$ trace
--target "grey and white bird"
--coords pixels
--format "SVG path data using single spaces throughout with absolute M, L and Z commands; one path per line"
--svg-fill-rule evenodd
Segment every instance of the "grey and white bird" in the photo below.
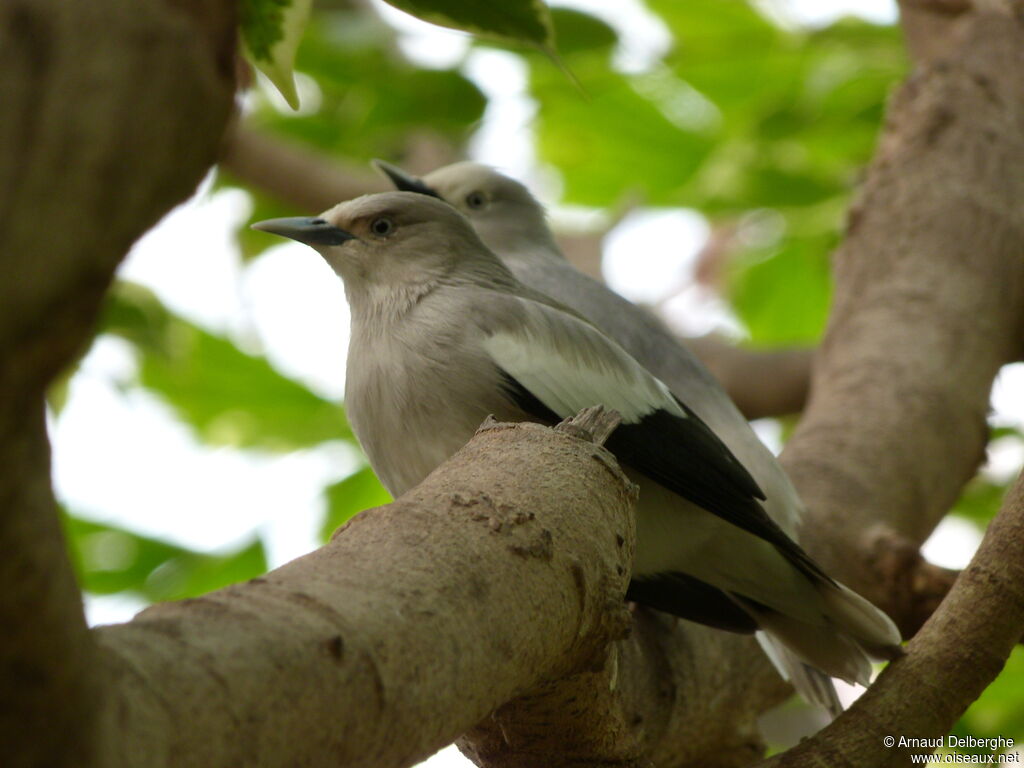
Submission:
M 890 657 L 898 651 L 899 633 L 882 611 L 831 578 L 809 558 L 762 506 L 765 494 L 744 466 L 684 400 L 587 320 L 547 296 L 522 284 L 482 242 L 466 218 L 447 203 L 417 193 L 397 192 L 365 196 L 336 206 L 317 218 L 273 219 L 252 226 L 303 242 L 317 250 L 343 280 L 353 320 L 346 383 L 346 413 L 381 483 L 396 497 L 412 487 L 465 444 L 488 413 L 502 420 L 551 423 L 597 403 L 619 411 L 624 421 L 606 444 L 641 488 L 637 514 L 637 549 L 629 597 L 657 609 L 734 632 L 765 632 L 775 643 L 765 649 L 805 696 L 835 710 L 834 690 L 824 691 L 811 669 L 852 682 L 868 683 L 871 658 Z
M 467 217 L 482 240 L 523 284 L 547 295 L 579 313 L 616 342 L 663 382 L 704 420 L 754 477 L 768 497 L 764 507 L 789 536 L 795 538 L 803 512 L 802 502 L 774 455 L 766 448 L 715 377 L 705 367 L 654 314 L 626 300 L 604 284 L 577 270 L 559 249 L 542 206 L 523 184 L 485 165 L 472 162 L 460 162 L 439 168 L 419 179 L 382 160 L 373 162 L 399 189 L 444 199 Z
M 654 314 L 635 305 L 596 280 L 576 269 L 558 248 L 543 208 L 524 185 L 483 164 L 463 161 L 439 168 L 419 179 L 382 160 L 373 162 L 401 190 L 437 197 L 454 206 L 470 220 L 480 238 L 524 285 L 546 294 L 582 315 L 659 378 L 709 426 L 753 477 L 768 498 L 762 503 L 769 517 L 792 539 L 796 541 L 805 506 L 775 456 L 766 448 L 715 377 L 707 369 Z M 803 665 L 769 636 L 758 632 L 758 638 L 784 678 L 790 681 L 805 697 L 835 712 L 841 709 L 830 679 Z M 638 580 L 632 587 L 630 597 L 639 599 L 646 585 Z

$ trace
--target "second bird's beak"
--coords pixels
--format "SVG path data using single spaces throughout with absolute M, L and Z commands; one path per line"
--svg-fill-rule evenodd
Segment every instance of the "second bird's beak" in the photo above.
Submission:
M 265 220 L 252 224 L 251 228 L 255 230 L 264 231 L 292 239 L 310 246 L 323 245 L 340 245 L 349 240 L 356 239 L 354 235 L 333 225 L 321 218 L 307 217 L 288 217 Z
M 418 193 L 434 197 L 439 199 L 443 199 L 439 193 L 419 179 L 410 175 L 396 166 L 375 158 L 372 163 L 376 169 L 386 175 L 398 190 Z

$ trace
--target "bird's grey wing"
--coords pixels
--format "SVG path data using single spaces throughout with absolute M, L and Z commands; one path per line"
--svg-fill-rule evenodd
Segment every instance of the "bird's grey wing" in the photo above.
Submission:
M 802 503 L 774 457 L 760 441 L 713 375 L 668 329 L 653 313 L 631 303 L 601 283 L 578 271 L 560 253 L 541 250 L 522 254 L 498 252 L 517 278 L 526 285 L 550 295 L 553 300 L 569 306 L 619 344 L 698 413 L 752 473 L 769 498 L 766 510 L 791 536 L 795 536 L 802 510 Z
M 605 445 L 621 462 L 715 515 L 771 543 L 800 570 L 812 578 L 830 580 L 790 537 L 769 517 L 759 502 L 765 497 L 749 473 L 698 416 L 616 344 L 586 322 L 553 307 L 519 297 L 517 311 L 508 313 L 516 322 L 496 323 L 482 345 L 502 374 L 506 395 L 525 411 L 544 421 L 556 421 L 570 416 L 584 408 L 599 404 L 618 411 L 624 420 Z

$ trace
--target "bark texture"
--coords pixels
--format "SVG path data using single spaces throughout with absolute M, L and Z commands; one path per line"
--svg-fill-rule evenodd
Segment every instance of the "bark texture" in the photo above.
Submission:
M 1024 631 L 1024 476 L 1020 477 L 987 532 L 982 545 L 937 611 L 907 646 L 907 656 L 891 664 L 856 703 L 830 726 L 785 753 L 762 763 L 763 768 L 893 768 L 910 764 L 910 754 L 926 754 L 934 750 L 900 746 L 899 738 L 934 739 L 947 735 L 957 719 L 997 675 Z M 893 747 L 885 747 L 886 736 L 897 740 Z
M 138 1 L 127 14 L 123 3 L 106 0 L 85 3 L 9 0 L 0 5 L 0 257 L 4 277 L 0 306 L 0 543 L 5 554 L 0 560 L 0 689 L 17 698 L 0 708 L 0 743 L 4 744 L 3 763 L 10 766 L 86 766 L 104 764 L 96 703 L 103 689 L 95 665 L 95 647 L 86 629 L 51 491 L 43 401 L 46 384 L 90 338 L 96 311 L 113 272 L 130 243 L 193 189 L 212 160 L 231 106 L 231 67 L 235 35 L 233 2 Z
M 107 744 L 108 766 L 361 766 L 382 768 L 412 765 L 450 742 L 503 703 L 583 668 L 605 684 L 615 679 L 615 657 L 609 657 L 609 644 L 629 631 L 629 616 L 623 601 L 634 548 L 632 509 L 637 491 L 603 449 L 568 434 L 531 424 L 490 426 L 416 488 L 389 505 L 364 512 L 336 533 L 330 544 L 257 579 L 192 600 L 154 606 L 129 623 L 97 631 L 112 699 L 107 716 L 117 727 L 117 740 Z
M 892 99 L 880 147 L 850 217 L 846 239 L 835 256 L 835 297 L 828 328 L 816 361 L 810 403 L 782 459 L 812 513 L 801 537 L 808 549 L 852 587 L 888 610 L 908 632 L 917 628 L 905 619 L 919 617 L 917 580 L 937 577 L 921 564 L 918 547 L 950 507 L 983 458 L 987 434 L 986 417 L 992 380 L 1002 365 L 1020 358 L 1024 343 L 1024 216 L 1019 202 L 1024 198 L 1024 25 L 1018 6 L 999 4 L 965 13 L 949 36 L 943 54 L 922 64 Z
M 683 342 L 696 354 L 721 383 L 746 418 L 751 420 L 799 413 L 804 409 L 809 394 L 812 365 L 816 352 L 813 348 L 793 347 L 766 350 L 737 347 L 714 336 L 687 339 Z

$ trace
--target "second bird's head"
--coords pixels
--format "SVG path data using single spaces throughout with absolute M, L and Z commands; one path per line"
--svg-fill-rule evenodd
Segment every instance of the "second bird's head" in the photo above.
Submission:
M 484 242 L 499 255 L 513 251 L 526 251 L 539 246 L 553 245 L 552 235 L 546 221 L 544 209 L 523 184 L 485 165 L 473 162 L 460 162 L 438 168 L 420 179 L 395 166 L 376 159 L 373 164 L 399 189 L 445 200 L 468 218 Z
M 409 192 L 388 192 L 365 196 L 341 203 L 316 217 L 296 217 L 271 219 L 254 223 L 251 228 L 285 237 L 304 243 L 319 252 L 345 283 L 350 292 L 373 286 L 395 286 L 424 285 L 457 272 L 466 261 L 497 261 L 482 244 L 470 225 L 460 213 L 442 201 Z

